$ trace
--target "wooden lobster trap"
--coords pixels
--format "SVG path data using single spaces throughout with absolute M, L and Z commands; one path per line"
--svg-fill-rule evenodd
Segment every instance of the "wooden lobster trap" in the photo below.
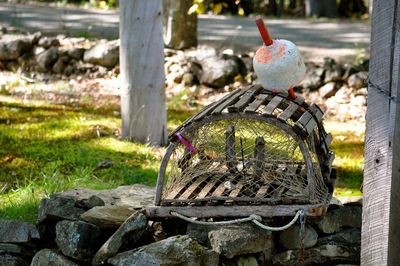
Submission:
M 300 95 L 293 100 L 286 94 L 278 94 L 267 90 L 257 84 L 244 89 L 238 89 L 206 107 L 181 125 L 169 136 L 170 144 L 162 161 L 158 178 L 155 205 L 147 208 L 148 215 L 155 217 L 169 217 L 173 212 L 192 217 L 243 217 L 255 214 L 262 217 L 285 216 L 293 216 L 299 209 L 303 209 L 308 216 L 323 216 L 331 197 L 335 175 L 331 165 L 335 155 L 329 148 L 332 139 L 331 135 L 326 133 L 322 124 L 323 113 L 317 105 L 308 105 Z

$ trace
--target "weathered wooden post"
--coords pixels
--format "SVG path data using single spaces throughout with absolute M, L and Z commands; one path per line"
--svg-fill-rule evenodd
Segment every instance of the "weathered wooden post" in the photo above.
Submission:
M 373 1 L 372 29 L 371 42 L 370 74 L 368 90 L 368 102 L 365 147 L 364 192 L 363 207 L 362 236 L 361 255 L 361 265 L 399 265 L 400 259 L 400 157 L 400 103 L 399 99 L 400 89 L 400 11 L 399 0 L 386 0 L 384 1 Z
M 136 141 L 158 145 L 166 144 L 167 140 L 166 123 L 165 93 L 164 86 L 164 63 L 163 42 L 162 13 L 161 0 L 147 1 L 138 1 L 120 0 L 120 41 L 121 95 L 122 131 L 122 136 Z

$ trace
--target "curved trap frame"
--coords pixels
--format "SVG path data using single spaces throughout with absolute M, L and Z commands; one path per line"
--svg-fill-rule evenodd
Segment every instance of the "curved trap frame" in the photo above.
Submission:
M 208 106 L 185 122 L 170 135 L 170 144 L 162 161 L 158 178 L 155 206 L 146 208 L 149 216 L 168 217 L 174 211 L 193 217 L 244 217 L 254 213 L 263 217 L 282 216 L 293 216 L 298 210 L 303 208 L 308 216 L 322 216 L 331 197 L 335 175 L 332 169 L 333 153 L 329 148 L 332 139 L 331 135 L 326 133 L 322 124 L 323 113 L 317 105 L 308 105 L 300 95 L 292 101 L 287 94 L 277 94 L 264 89 L 258 84 L 245 89 L 236 90 Z

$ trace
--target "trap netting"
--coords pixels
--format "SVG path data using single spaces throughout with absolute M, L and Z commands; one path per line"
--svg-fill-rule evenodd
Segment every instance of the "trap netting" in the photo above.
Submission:
M 317 156 L 312 141 L 304 141 L 296 135 L 290 126 L 277 120 L 273 117 L 264 117 L 224 114 L 217 116 L 211 116 L 196 122 L 181 130 L 180 134 L 194 147 L 195 151 L 190 149 L 179 141 L 174 141 L 169 148 L 169 153 L 164 160 L 168 160 L 164 180 L 161 201 L 161 206 L 176 205 L 217 205 L 292 204 L 312 204 L 319 203 L 326 204 L 330 198 L 330 194 L 324 182 Z

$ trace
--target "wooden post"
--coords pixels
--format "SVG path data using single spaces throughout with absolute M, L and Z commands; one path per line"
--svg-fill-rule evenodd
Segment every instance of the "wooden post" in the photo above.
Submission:
M 164 84 L 164 65 L 162 15 L 161 0 L 147 1 L 140 1 L 120 0 L 120 42 L 121 95 L 122 133 L 123 137 L 145 143 L 160 145 L 166 144 L 167 140 L 166 123 L 165 93 Z
M 236 169 L 237 163 L 236 159 L 235 140 L 235 128 L 233 125 L 229 125 L 226 130 L 225 132 L 226 140 L 225 147 L 226 159 L 227 165 L 229 172 L 233 173 L 233 172 L 237 171 L 237 167 Z
M 400 0 L 373 1 L 370 69 L 370 83 L 368 87 L 368 102 L 365 147 L 364 189 L 361 254 L 361 265 L 398 265 L 400 261 L 400 144 L 400 105 L 398 99 L 400 92 L 400 6 Z
M 255 148 L 254 153 L 255 161 L 253 179 L 258 181 L 262 179 L 262 175 L 264 170 L 265 152 L 265 141 L 263 137 L 259 136 L 257 136 L 255 142 Z

